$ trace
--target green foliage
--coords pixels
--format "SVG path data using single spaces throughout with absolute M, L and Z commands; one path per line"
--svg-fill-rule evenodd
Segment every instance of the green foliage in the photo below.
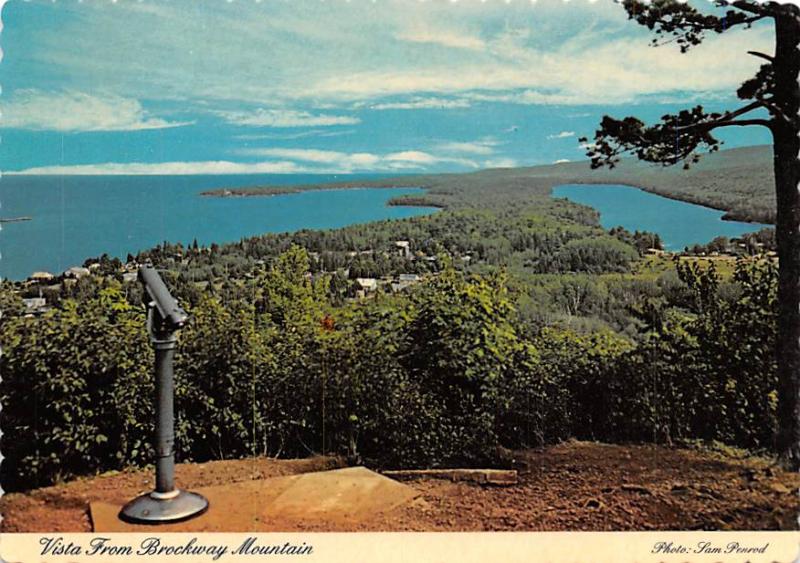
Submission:
M 564 271 L 598 273 L 608 271 L 627 271 L 629 263 L 639 258 L 637 251 L 628 244 L 610 236 L 593 236 L 572 240 L 563 245 L 555 255 L 554 261 L 557 266 L 551 269 L 558 271 Z
M 176 446 L 178 460 L 226 459 L 257 455 L 296 457 L 319 453 L 340 454 L 371 466 L 406 467 L 493 464 L 497 447 L 536 447 L 570 438 L 662 442 L 699 439 L 752 448 L 769 448 L 775 426 L 775 264 L 740 260 L 731 282 L 722 281 L 715 270 L 690 261 L 680 263 L 674 284 L 583 275 L 550 276 L 532 293 L 502 271 L 480 276 L 458 271 L 444 259 L 441 272 L 407 292 L 333 306 L 327 276 L 311 276 L 308 253 L 292 246 L 253 277 L 196 294 L 187 305 L 192 320 L 181 333 L 176 358 Z M 130 304 L 119 282 L 85 282 L 76 298 L 66 299 L 41 317 L 25 316 L 9 287 L 0 288 L 0 301 L 19 312 L 0 318 L 0 341 L 3 347 L 2 428 L 6 437 L 2 478 L 5 489 L 27 488 L 78 475 L 148 463 L 152 460 L 152 354 L 145 332 L 143 307 Z M 553 303 L 569 319 L 590 311 L 599 314 L 630 305 L 638 317 L 635 340 L 603 327 L 584 333 L 569 322 L 532 323 L 524 311 L 534 298 Z M 167 276 L 176 292 L 187 282 Z
M 777 379 L 775 358 L 777 273 L 775 264 L 767 261 L 753 262 L 739 261 L 734 276 L 738 291 L 725 297 L 719 278 L 713 268 L 703 269 L 693 265 L 679 266 L 679 273 L 691 296 L 685 310 L 663 310 L 645 342 L 624 357 L 618 365 L 620 380 L 627 385 L 616 393 L 629 399 L 620 410 L 623 418 L 617 427 L 627 427 L 629 432 L 618 436 L 624 439 L 667 441 L 691 438 L 717 440 L 750 448 L 770 448 L 776 428 L 775 412 Z
M 441 407 L 439 431 L 438 450 L 429 461 L 444 464 L 460 461 L 474 462 L 485 461 L 497 442 L 497 415 L 502 403 L 501 386 L 508 373 L 518 341 L 511 320 L 513 312 L 503 276 L 466 279 L 449 267 L 432 282 L 413 295 L 412 302 L 413 320 L 409 325 L 405 343 L 400 352 L 401 361 L 413 380 L 417 381 L 425 394 L 431 396 Z
M 145 367 L 151 354 L 144 332 L 144 315 L 126 303 L 117 283 L 110 283 L 107 287 L 97 288 L 93 297 L 83 302 L 64 301 L 61 307 L 38 318 L 4 316 L 0 328 L 0 341 L 3 347 L 3 375 L 0 390 L 3 406 L 2 427 L 4 436 L 13 438 L 4 441 L 3 485 L 12 487 L 42 484 L 72 475 L 144 462 L 152 457 L 145 422 L 152 419 L 152 383 Z
M 636 248 L 642 255 L 650 249 L 655 249 L 659 250 L 663 249 L 662 242 L 658 234 L 645 231 L 636 231 L 632 233 L 621 226 L 610 229 L 609 234 L 616 237 L 620 240 Z
M 226 308 L 216 298 L 206 298 L 189 310 L 192 321 L 182 333 L 175 365 L 176 377 L 176 446 L 183 458 L 210 459 L 222 459 L 240 457 L 255 453 L 251 442 L 254 436 L 263 434 L 266 423 L 263 416 L 269 396 L 262 374 L 274 372 L 274 357 L 267 348 L 264 335 L 255 330 L 255 318 L 252 308 L 241 304 L 236 308 Z

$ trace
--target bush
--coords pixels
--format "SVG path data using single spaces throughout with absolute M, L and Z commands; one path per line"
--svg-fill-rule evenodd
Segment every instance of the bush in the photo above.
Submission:
M 113 283 L 99 289 L 94 297 L 81 303 L 66 300 L 60 309 L 51 310 L 39 318 L 11 317 L 2 319 L 3 366 L 0 393 L 2 404 L 3 453 L 5 458 L 2 468 L 3 487 L 10 489 L 35 486 L 76 475 L 152 460 L 150 432 L 146 421 L 152 420 L 152 382 L 147 368 L 152 362 L 152 354 L 145 336 L 144 315 L 127 304 L 118 285 Z
M 721 283 L 715 271 L 679 266 L 680 289 L 670 297 L 651 297 L 637 310 L 646 331 L 637 344 L 607 330 L 583 335 L 565 329 L 521 327 L 504 274 L 470 277 L 449 267 L 408 294 L 387 295 L 334 309 L 328 301 L 328 278 L 308 278 L 308 256 L 293 247 L 251 281 L 220 292 L 225 298 L 201 294 L 189 308 L 192 320 L 181 333 L 176 360 L 176 446 L 178 460 L 200 461 L 258 455 L 297 457 L 320 453 L 341 454 L 375 467 L 406 467 L 493 464 L 497 447 L 536 447 L 572 438 L 612 441 L 670 442 L 700 438 L 751 448 L 769 448 L 776 425 L 775 310 L 776 269 L 773 263 L 740 262 L 734 275 L 735 291 Z M 41 317 L 26 318 L 8 288 L 0 287 L 0 301 L 20 313 L 0 318 L 0 341 L 3 345 L 2 428 L 4 435 L 2 486 L 8 490 L 39 486 L 78 475 L 152 462 L 152 353 L 145 331 L 143 308 L 129 304 L 116 281 L 86 283 L 79 299 L 68 299 Z

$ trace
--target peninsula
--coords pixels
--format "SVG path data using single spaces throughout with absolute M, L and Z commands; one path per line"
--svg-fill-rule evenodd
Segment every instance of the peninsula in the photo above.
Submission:
M 202 192 L 204 196 L 227 197 L 270 196 L 310 190 L 335 189 L 419 187 L 427 190 L 424 196 L 408 196 L 391 199 L 390 205 L 432 206 L 449 209 L 471 207 L 484 198 L 511 200 L 529 196 L 548 196 L 554 186 L 571 183 L 631 185 L 662 196 L 725 211 L 724 219 L 751 222 L 774 223 L 775 196 L 773 190 L 772 152 L 770 146 L 753 146 L 722 151 L 706 156 L 689 170 L 648 164 L 632 159 L 625 159 L 614 169 L 591 170 L 588 161 L 581 161 L 529 167 L 488 169 L 470 173 L 455 173 L 400 176 L 389 178 L 291 186 L 226 187 Z

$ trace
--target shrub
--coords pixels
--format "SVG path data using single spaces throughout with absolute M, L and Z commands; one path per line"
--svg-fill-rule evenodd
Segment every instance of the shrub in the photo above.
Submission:
M 637 343 L 606 330 L 583 335 L 565 329 L 521 327 L 504 274 L 471 277 L 448 267 L 407 295 L 379 295 L 373 300 L 333 308 L 328 301 L 328 279 L 307 277 L 308 257 L 302 249 L 292 248 L 250 281 L 215 295 L 201 295 L 188 307 L 192 320 L 181 333 L 176 360 L 176 446 L 178 459 L 199 461 L 257 455 L 298 457 L 318 453 L 341 454 L 373 466 L 404 467 L 492 464 L 497 447 L 536 447 L 568 439 L 671 442 L 690 439 L 714 440 L 748 448 L 769 448 L 776 425 L 775 307 L 776 269 L 771 262 L 739 262 L 734 277 L 735 291 L 721 283 L 715 271 L 680 265 L 681 290 L 647 299 L 637 310 L 646 332 Z M 27 318 L 8 287 L 0 287 L 0 301 L 20 314 L 0 317 L 3 368 L 0 395 L 4 436 L 2 486 L 7 489 L 30 488 L 78 475 L 152 462 L 152 352 L 146 335 L 143 308 L 129 304 L 118 282 L 86 282 L 78 298 L 66 300 L 43 316 Z

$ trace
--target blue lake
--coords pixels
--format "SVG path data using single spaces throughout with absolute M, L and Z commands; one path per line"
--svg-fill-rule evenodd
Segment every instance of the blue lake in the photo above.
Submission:
M 563 198 L 594 208 L 599 212 L 601 225 L 607 229 L 620 225 L 630 231 L 648 231 L 660 234 L 665 250 L 678 251 L 694 244 L 705 244 L 719 236 L 731 238 L 759 230 L 770 225 L 722 220 L 724 212 L 702 206 L 662 197 L 630 186 L 612 185 L 567 184 L 555 187 L 552 192 L 554 197 Z
M 232 242 L 253 235 L 311 229 L 326 229 L 379 220 L 423 215 L 433 212 L 434 208 L 387 206 L 388 200 L 399 195 L 423 193 L 419 188 L 330 190 L 261 197 L 203 197 L 198 193 L 212 188 L 260 185 L 284 185 L 373 179 L 379 176 L 260 175 L 228 176 L 21 176 L 5 175 L 0 182 L 0 218 L 31 216 L 32 221 L 3 223 L 0 235 L 0 277 L 15 280 L 23 279 L 38 270 L 60 273 L 69 267 L 82 264 L 85 259 L 105 253 L 122 258 L 165 241 L 189 243 L 196 238 L 200 244 Z

